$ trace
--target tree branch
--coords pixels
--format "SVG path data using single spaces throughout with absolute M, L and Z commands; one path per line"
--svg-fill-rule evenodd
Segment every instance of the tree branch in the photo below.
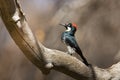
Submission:
M 50 49 L 49 49 L 44 46 L 38 41 L 37 40 L 33 34 L 28 24 L 26 18 L 25 20 L 25 16 L 22 11 L 17 1 L 18 0 L 0 0 L 0 14 L 5 25 L 8 31 L 12 38 L 18 46 L 23 52 L 28 59 L 35 65 L 44 73 L 49 73 L 50 70 L 53 69 L 68 75 L 78 80 L 87 80 L 91 78 L 91 72 L 92 74 L 91 68 L 88 67 L 84 65 L 81 61 L 74 57 L 69 55 L 64 52 L 58 50 Z M 96 79 L 99 80 L 119 80 L 120 78 L 120 74 L 119 76 L 120 71 L 119 66 L 120 68 L 120 63 L 118 63 L 107 69 L 103 69 L 93 66 L 93 69 L 96 74 Z

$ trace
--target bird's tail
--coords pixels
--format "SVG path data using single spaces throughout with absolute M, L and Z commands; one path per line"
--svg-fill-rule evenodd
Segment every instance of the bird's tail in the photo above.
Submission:
M 76 50 L 76 51 L 82 59 L 84 64 L 87 66 L 89 66 L 90 65 L 87 60 L 84 56 L 80 48 L 78 47 Z

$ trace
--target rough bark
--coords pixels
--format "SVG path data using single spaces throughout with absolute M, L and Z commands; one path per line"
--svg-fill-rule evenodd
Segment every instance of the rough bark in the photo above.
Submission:
M 18 0 L 0 0 L 0 14 L 3 21 L 8 31 L 12 38 L 18 46 L 23 52 L 28 59 L 35 65 L 44 73 L 48 73 L 53 69 L 57 71 L 61 72 L 70 76 L 74 78 L 74 79 L 81 80 L 87 80 L 91 79 L 92 75 L 92 69 L 84 65 L 81 61 L 74 57 L 69 55 L 64 52 L 57 50 L 47 48 L 38 41 L 37 40 L 33 34 L 28 24 L 24 14 L 21 9 L 17 1 Z M 120 62 L 116 64 L 115 64 L 109 68 L 106 69 L 102 69 L 95 66 L 92 66 L 92 67 L 94 71 L 96 76 L 96 80 L 119 80 L 120 78 Z

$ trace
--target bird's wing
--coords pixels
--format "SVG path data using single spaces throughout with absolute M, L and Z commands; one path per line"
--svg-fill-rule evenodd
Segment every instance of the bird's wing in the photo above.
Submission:
M 66 41 L 65 39 L 67 45 L 68 45 L 75 49 L 75 50 L 79 55 L 82 59 L 84 63 L 88 66 L 89 64 L 83 54 L 76 41 L 75 37 L 66 37 Z
M 70 36 L 66 37 L 65 41 L 67 45 L 68 45 L 73 48 L 75 48 L 75 49 L 79 47 L 76 41 L 75 37 L 72 36 L 68 37 Z

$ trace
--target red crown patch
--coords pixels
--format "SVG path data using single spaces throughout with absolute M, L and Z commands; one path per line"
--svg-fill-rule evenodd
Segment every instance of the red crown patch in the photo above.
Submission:
M 72 23 L 72 26 L 76 28 L 77 30 L 78 28 L 78 26 L 74 23 Z

